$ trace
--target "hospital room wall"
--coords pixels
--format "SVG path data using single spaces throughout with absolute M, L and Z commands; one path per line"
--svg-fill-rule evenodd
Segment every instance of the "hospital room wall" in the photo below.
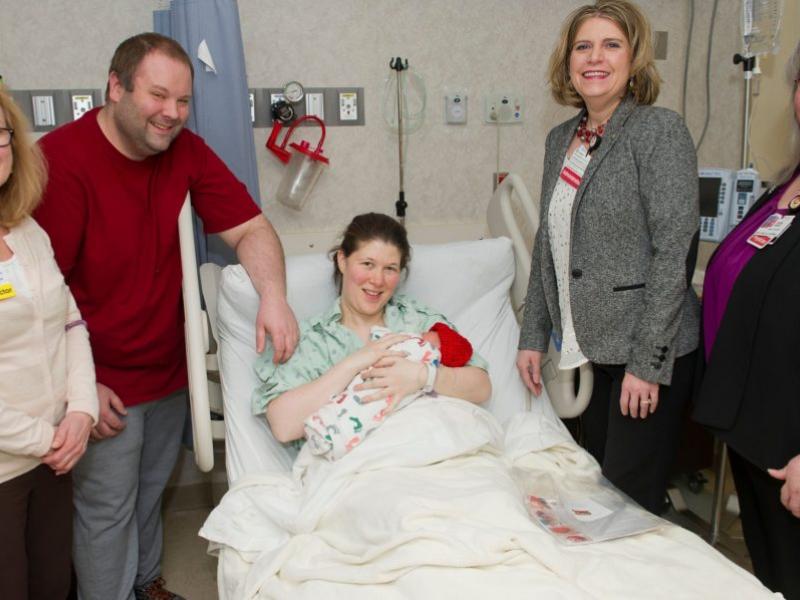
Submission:
M 780 48 L 776 54 L 763 57 L 760 64 L 763 75 L 755 86 L 751 114 L 751 160 L 763 179 L 771 181 L 788 163 L 798 158 L 790 156 L 791 143 L 788 124 L 794 120 L 793 108 L 791 101 L 792 85 L 786 71 L 786 65 L 800 38 L 800 0 L 786 0 L 785 5 L 780 40 Z
M 575 112 L 554 104 L 545 85 L 547 58 L 556 41 L 562 20 L 581 1 L 509 0 L 404 0 L 338 0 L 331 2 L 296 0 L 288 4 L 264 0 L 238 0 L 250 87 L 274 87 L 294 78 L 309 87 L 358 86 L 365 88 L 365 127 L 330 127 L 325 149 L 332 166 L 321 178 L 305 211 L 297 213 L 273 201 L 284 167 L 263 148 L 268 129 L 254 131 L 261 189 L 266 213 L 282 233 L 337 229 L 358 212 L 370 210 L 393 212 L 397 193 L 397 142 L 381 118 L 381 102 L 390 56 L 403 56 L 426 82 L 428 98 L 425 126 L 409 138 L 406 177 L 409 223 L 446 224 L 483 222 L 496 163 L 496 129 L 482 120 L 483 95 L 492 89 L 521 92 L 527 105 L 523 124 L 501 127 L 500 170 L 520 173 L 534 196 L 538 196 L 545 137 L 549 129 Z M 15 0 L 0 0 L 0 63 L 7 85 L 17 89 L 105 87 L 107 63 L 117 43 L 127 36 L 152 27 L 152 9 L 166 2 L 88 0 L 19 2 Z M 711 119 L 700 155 L 700 165 L 736 168 L 740 153 L 742 96 L 740 71 L 730 60 L 739 47 L 739 0 L 719 0 L 712 52 L 711 89 Z M 639 0 L 655 29 L 668 32 L 668 56 L 657 64 L 665 82 L 659 104 L 679 111 L 689 16 L 689 0 Z M 690 65 L 686 120 L 695 139 L 699 137 L 705 114 L 705 60 L 712 1 L 697 1 Z M 444 125 L 443 96 L 446 88 L 465 90 L 470 100 L 467 125 Z

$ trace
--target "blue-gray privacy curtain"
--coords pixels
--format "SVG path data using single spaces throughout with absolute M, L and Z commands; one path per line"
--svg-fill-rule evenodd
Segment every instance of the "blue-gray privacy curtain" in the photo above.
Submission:
M 192 104 L 188 127 L 202 137 L 244 184 L 255 201 L 260 205 L 260 198 L 253 132 L 250 114 L 249 97 L 237 0 L 171 0 L 168 9 L 154 11 L 154 30 L 179 42 L 189 54 L 194 67 L 194 83 Z M 196 237 L 199 262 L 212 262 L 222 265 L 237 262 L 233 251 L 217 236 L 206 237 L 196 220 Z

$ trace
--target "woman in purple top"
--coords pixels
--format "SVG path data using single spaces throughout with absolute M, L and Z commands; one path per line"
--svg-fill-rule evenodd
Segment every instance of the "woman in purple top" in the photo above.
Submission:
M 693 416 L 729 445 L 731 466 L 739 499 L 745 538 L 757 577 L 772 590 L 782 592 L 787 599 L 800 599 L 800 571 L 797 560 L 800 555 L 800 219 L 795 218 L 800 211 L 800 135 L 794 136 L 797 142 L 778 184 L 759 199 L 744 220 L 728 236 L 713 255 L 706 273 L 703 303 L 703 338 L 706 367 Z M 796 126 L 800 128 L 800 43 L 789 65 Z M 787 226 L 779 236 L 763 231 L 767 219 Z

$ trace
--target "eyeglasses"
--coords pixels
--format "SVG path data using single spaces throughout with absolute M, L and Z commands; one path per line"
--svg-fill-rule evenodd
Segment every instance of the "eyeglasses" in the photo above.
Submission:
M 5 147 L 9 146 L 12 140 L 14 131 L 12 128 L 0 127 L 0 147 Z

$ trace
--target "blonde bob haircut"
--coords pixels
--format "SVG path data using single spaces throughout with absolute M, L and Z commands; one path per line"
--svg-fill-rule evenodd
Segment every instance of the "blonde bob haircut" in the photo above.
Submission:
M 586 104 L 570 82 L 569 66 L 571 52 L 578 29 L 587 20 L 594 17 L 605 18 L 615 23 L 624 34 L 631 48 L 632 54 L 630 93 L 638 104 L 651 106 L 656 100 L 660 90 L 661 79 L 655 67 L 651 28 L 646 18 L 636 6 L 626 0 L 599 0 L 593 5 L 585 5 L 576 9 L 570 14 L 562 27 L 560 39 L 550 58 L 548 75 L 552 95 L 558 104 L 584 108 Z
M 0 188 L 0 225 L 9 228 L 17 225 L 32 213 L 40 201 L 46 180 L 46 171 L 43 159 L 38 147 L 30 141 L 28 121 L 4 87 L 0 84 L 0 109 L 5 117 L 6 127 L 13 129 L 12 141 L 8 148 L 0 148 L 0 152 L 11 150 L 13 159 L 13 167 L 8 179 Z

